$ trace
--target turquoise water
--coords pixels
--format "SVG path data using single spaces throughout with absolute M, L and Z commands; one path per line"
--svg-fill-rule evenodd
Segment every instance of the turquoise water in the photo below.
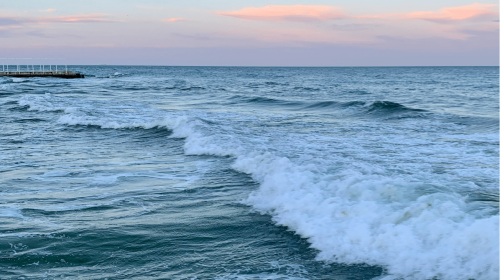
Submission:
M 498 103 L 498 67 L 292 68 L 75 66 L 87 77 L 81 80 L 0 78 L 0 279 L 498 279 Z

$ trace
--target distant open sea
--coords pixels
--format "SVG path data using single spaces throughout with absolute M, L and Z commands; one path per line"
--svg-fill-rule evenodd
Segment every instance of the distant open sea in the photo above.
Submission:
M 318 68 L 74 66 L 70 69 L 84 73 L 85 79 L 32 78 L 28 79 L 0 77 L 0 279 L 275 279 L 334 279 L 338 280 L 373 279 L 495 280 L 499 278 L 499 67 L 360 67 Z

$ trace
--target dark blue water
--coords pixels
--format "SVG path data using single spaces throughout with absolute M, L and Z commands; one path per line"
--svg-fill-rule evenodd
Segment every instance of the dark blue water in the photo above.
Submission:
M 174 67 L 139 67 L 87 66 L 73 68 L 85 74 L 86 79 L 70 80 L 47 78 L 24 79 L 0 77 L 0 279 L 391 279 L 498 279 L 499 89 L 499 67 L 286 68 Z

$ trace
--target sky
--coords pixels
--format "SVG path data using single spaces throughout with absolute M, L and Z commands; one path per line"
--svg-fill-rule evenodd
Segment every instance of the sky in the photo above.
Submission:
M 219 66 L 479 66 L 499 66 L 499 7 L 497 1 L 435 0 L 403 1 L 399 0 L 275 1 L 253 0 L 176 1 L 162 0 L 94 0 L 78 1 L 56 0 L 26 0 L 20 1 L 0 0 L 0 56 L 2 63 L 65 64 L 154 65 Z M 5 58 L 34 58 L 22 60 L 14 60 Z

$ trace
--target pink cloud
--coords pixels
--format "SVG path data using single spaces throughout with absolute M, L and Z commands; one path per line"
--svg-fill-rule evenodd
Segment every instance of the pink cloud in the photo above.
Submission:
M 167 19 L 163 19 L 162 22 L 172 22 L 185 21 L 185 18 L 171 18 Z
M 45 18 L 41 18 L 37 20 L 40 22 L 64 22 L 68 23 L 85 22 L 111 22 L 115 21 L 113 20 L 108 19 L 106 14 L 88 14 L 86 15 L 74 15 L 55 17 Z
M 319 21 L 323 21 L 335 19 L 341 19 L 347 17 L 341 9 L 333 6 L 319 5 L 269 5 L 262 7 L 248 7 L 238 11 L 226 12 L 218 12 L 219 15 L 234 17 L 247 20 L 266 21 L 285 21 L 298 22 Z
M 495 17 L 498 21 L 498 5 L 496 4 L 472 3 L 474 4 L 454 7 L 445 7 L 438 11 L 419 11 L 401 14 L 384 14 L 364 15 L 358 16 L 355 18 L 368 19 L 416 19 L 437 22 L 445 22 L 469 20 L 488 19 Z
M 45 12 L 52 12 L 56 10 L 52 8 L 50 8 L 48 9 L 42 10 L 40 11 Z
M 409 13 L 404 15 L 403 17 L 409 19 L 420 19 L 434 21 L 456 21 L 474 19 L 489 17 L 498 16 L 498 4 L 493 4 L 473 3 L 473 4 L 455 7 L 448 7 L 444 8 L 439 11 L 422 11 Z
M 65 16 L 51 17 L 30 17 L 8 16 L 2 16 L 0 13 L 0 27 L 4 28 L 18 28 L 22 26 L 29 25 L 42 25 L 58 23 L 97 23 L 118 22 L 115 20 L 109 19 L 107 15 L 103 14 L 72 15 Z
M 401 14 L 375 14 L 369 15 L 349 16 L 340 8 L 335 6 L 321 5 L 270 5 L 262 7 L 247 7 L 238 11 L 224 12 L 218 12 L 218 15 L 234 17 L 242 19 L 258 21 L 299 22 L 322 21 L 350 18 L 353 19 L 417 19 L 438 22 L 457 21 L 477 19 L 485 19 L 495 17 L 498 19 L 498 4 L 472 3 L 474 4 L 454 7 L 445 7 L 438 11 L 419 11 Z

